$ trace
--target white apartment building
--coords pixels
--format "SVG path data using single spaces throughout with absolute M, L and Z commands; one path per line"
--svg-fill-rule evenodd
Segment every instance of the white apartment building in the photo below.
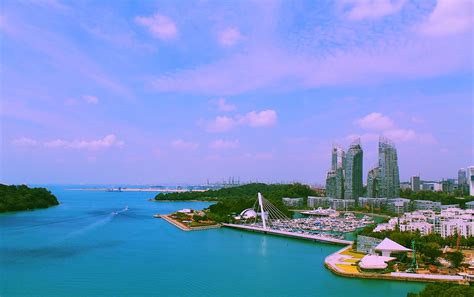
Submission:
M 394 230 L 398 224 L 401 231 L 409 231 L 413 232 L 418 231 L 423 235 L 427 235 L 434 232 L 441 235 L 443 238 L 457 234 L 461 234 L 461 236 L 466 237 L 474 236 L 474 209 L 469 209 L 465 210 L 457 208 L 450 208 L 437 213 L 432 210 L 422 210 L 406 213 L 401 218 L 391 218 L 388 223 L 379 224 L 374 230 L 374 232 L 379 232 L 387 230 Z

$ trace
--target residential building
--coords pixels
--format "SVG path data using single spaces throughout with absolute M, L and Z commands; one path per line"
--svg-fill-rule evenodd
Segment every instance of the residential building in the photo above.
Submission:
M 380 172 L 379 167 L 375 167 L 368 172 L 367 183 L 367 197 L 374 198 L 380 198 L 379 193 L 379 186 L 380 182 L 379 175 Z
M 417 210 L 427 210 L 440 211 L 441 209 L 441 202 L 437 202 L 428 200 L 415 200 L 413 201 L 414 205 L 414 209 Z
M 446 210 L 452 208 L 458 208 L 460 207 L 459 204 L 451 204 L 449 205 L 441 205 L 440 208 L 442 210 Z
M 399 173 L 397 151 L 393 143 L 389 140 L 383 137 L 381 137 L 379 141 L 379 166 L 380 170 L 379 175 L 380 180 L 379 187 L 380 192 L 378 197 L 383 197 L 392 198 L 399 197 L 400 188 Z
M 283 204 L 289 207 L 298 207 L 303 206 L 304 200 L 303 198 L 293 198 L 283 197 L 282 200 Z
M 467 202 L 465 205 L 467 210 L 468 209 L 474 209 L 474 201 L 469 201 L 471 202 Z
M 344 175 L 344 199 L 355 199 L 361 196 L 363 191 L 363 180 L 362 176 L 363 172 L 363 152 L 362 148 L 360 144 L 360 140 L 359 140 L 350 145 L 345 158 Z
M 344 198 L 344 173 L 345 157 L 345 153 L 343 149 L 339 147 L 334 146 L 332 150 L 332 159 L 331 170 L 327 171 L 326 182 L 326 196 L 340 199 Z
M 423 182 L 422 187 L 423 190 L 428 191 L 433 191 L 437 192 L 438 191 L 442 191 L 442 184 L 437 182 Z
M 456 184 L 454 179 L 443 179 L 441 183 L 442 184 L 442 188 L 443 192 L 450 194 L 454 192 L 454 190 L 456 190 L 458 185 Z
M 459 234 L 464 237 L 474 236 L 474 209 L 469 209 L 465 210 L 458 208 L 448 208 L 439 212 L 435 212 L 431 210 L 419 210 L 417 211 L 404 213 L 400 218 L 391 218 L 388 223 L 379 224 L 374 230 L 374 232 L 379 232 L 387 230 L 394 230 L 398 225 L 401 231 L 409 231 L 413 232 L 418 231 L 423 235 L 434 233 L 440 234 L 443 238 Z
M 387 209 L 392 212 L 397 214 L 401 214 L 405 212 L 409 211 L 409 208 L 411 200 L 410 199 L 402 198 L 389 198 L 387 201 Z
M 469 194 L 470 196 L 474 196 L 474 166 L 469 166 L 467 170 L 467 175 L 469 187 Z
M 378 160 L 378 165 L 368 172 L 367 183 L 367 197 L 377 198 L 381 197 L 392 198 L 398 197 L 400 192 L 400 186 L 397 151 L 393 143 L 388 139 L 381 137 L 379 141 Z
M 337 210 L 343 210 L 350 209 L 355 207 L 355 200 L 353 199 L 340 199 L 329 197 L 320 197 L 308 196 L 307 204 L 309 208 L 316 208 L 320 207 L 325 208 L 331 208 Z
M 363 197 L 359 197 L 358 202 L 358 206 L 361 207 L 378 208 L 382 208 L 386 206 L 387 202 L 387 198 L 377 198 Z
M 411 179 L 411 190 L 414 192 L 418 192 L 420 189 L 420 177 L 419 175 L 417 176 L 412 176 Z
M 343 149 L 341 147 L 337 146 L 333 146 L 332 153 L 332 161 L 331 168 L 332 170 L 336 170 L 338 168 L 342 168 L 344 167 L 345 159 L 345 153 Z
M 411 182 L 400 182 L 400 190 L 406 190 L 411 189 Z
M 467 177 L 467 173 L 466 169 L 462 168 L 458 170 L 458 185 L 464 185 L 468 183 Z
M 412 222 L 414 223 L 406 224 L 402 224 L 398 227 L 400 227 L 400 231 L 407 231 L 414 232 L 419 231 L 421 235 L 425 236 L 433 232 L 434 230 L 434 225 L 427 222 Z

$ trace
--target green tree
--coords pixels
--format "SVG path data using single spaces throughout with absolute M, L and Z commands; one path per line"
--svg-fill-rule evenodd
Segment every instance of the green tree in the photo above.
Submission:
M 447 259 L 451 262 L 454 267 L 457 268 L 461 265 L 464 260 L 464 256 L 462 252 L 458 251 L 457 251 L 450 253 L 447 255 Z
M 429 258 L 431 262 L 435 262 L 436 258 L 438 258 L 442 253 L 440 249 L 440 245 L 438 243 L 434 242 L 429 242 L 427 243 L 422 245 L 420 249 L 420 253 L 421 253 L 428 258 Z

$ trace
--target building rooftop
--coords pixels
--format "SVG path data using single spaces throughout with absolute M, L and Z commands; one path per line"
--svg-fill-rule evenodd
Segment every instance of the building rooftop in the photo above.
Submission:
M 380 244 L 375 247 L 375 250 L 386 251 L 400 252 L 407 251 L 411 251 L 411 249 L 409 249 L 399 244 L 388 238 L 385 238 Z

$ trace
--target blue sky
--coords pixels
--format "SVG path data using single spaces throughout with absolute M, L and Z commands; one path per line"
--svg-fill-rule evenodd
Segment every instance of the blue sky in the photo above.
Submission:
M 401 180 L 418 173 L 425 179 L 455 177 L 458 169 L 474 164 L 473 125 L 473 2 L 466 0 L 410 1 L 406 0 L 270 1 L 36 1 L 2 1 L 0 13 L 1 182 L 13 183 L 157 183 L 218 181 L 233 175 L 245 180 L 276 181 L 297 181 L 322 184 L 330 164 L 330 151 L 333 143 L 346 147 L 359 136 L 364 150 L 364 172 L 376 164 L 378 135 L 384 135 L 393 140 L 398 148 Z

